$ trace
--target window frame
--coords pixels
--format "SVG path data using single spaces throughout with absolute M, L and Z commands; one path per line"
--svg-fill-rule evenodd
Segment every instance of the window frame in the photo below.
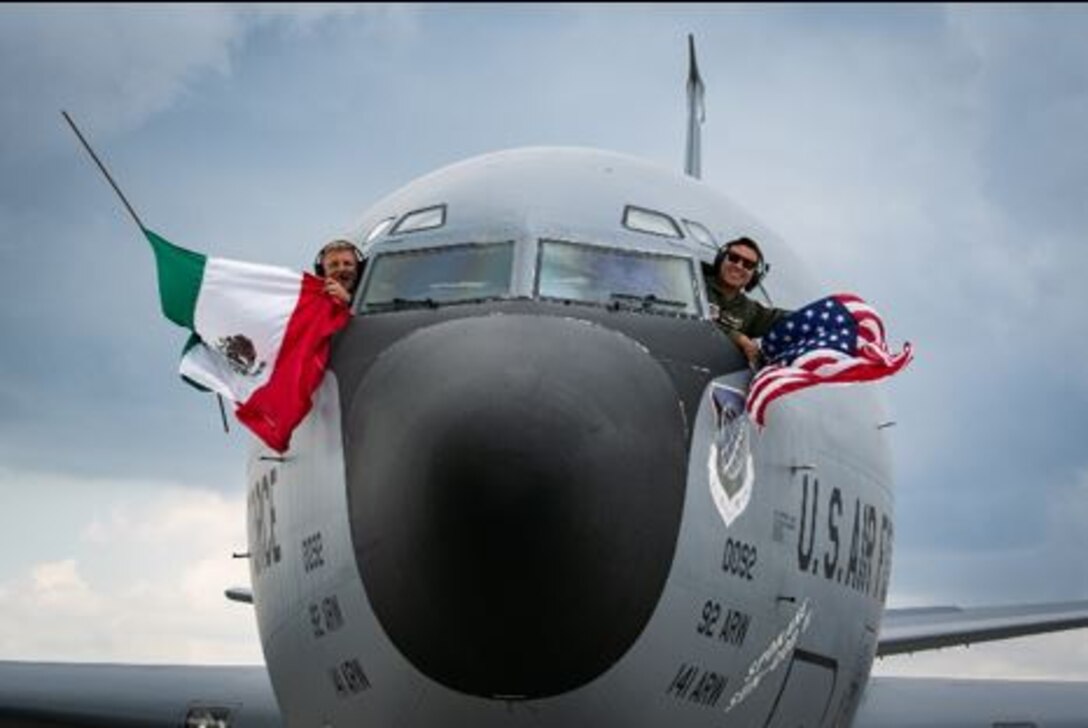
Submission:
M 381 257 L 392 256 L 398 257 L 435 255 L 444 252 L 469 248 L 482 248 L 506 246 L 510 249 L 511 255 L 505 294 L 497 296 L 484 296 L 446 301 L 435 301 L 438 307 L 487 300 L 506 300 L 515 298 L 514 284 L 516 275 L 517 249 L 516 241 L 512 240 L 481 242 L 470 241 L 458 243 L 399 249 L 389 249 L 378 252 L 369 257 L 367 263 L 367 276 L 360 284 L 353 310 L 353 314 L 364 315 L 389 312 L 389 308 L 373 311 L 366 309 L 365 296 L 372 282 L 376 263 Z
M 386 234 L 390 231 L 397 220 L 397 216 L 388 216 L 383 218 L 371 227 L 363 239 L 363 245 L 368 245 L 381 236 Z
M 707 226 L 697 221 L 686 218 L 681 218 L 681 222 L 688 234 L 689 238 L 708 250 L 713 250 L 716 252 L 720 247 L 717 238 Z M 703 242 L 698 235 L 693 232 L 693 226 L 698 229 L 704 231 L 711 241 L 709 243 Z
M 645 312 L 657 315 L 667 315 L 695 319 L 704 317 L 707 310 L 705 299 L 698 276 L 699 261 L 689 256 L 625 247 L 619 247 L 598 243 L 590 243 L 554 237 L 538 238 L 535 268 L 531 293 L 533 300 L 554 303 L 568 303 L 607 308 L 611 302 L 574 299 L 542 295 L 540 289 L 543 266 L 543 257 L 546 244 L 554 243 L 597 250 L 634 257 L 675 259 L 683 261 L 688 265 L 692 295 L 691 302 L 694 312 L 651 310 Z
M 404 213 L 387 232 L 388 236 L 405 235 L 410 235 L 416 233 L 435 230 L 445 226 L 447 219 L 447 203 L 441 203 L 418 208 Z M 434 210 L 439 210 L 441 214 L 439 222 L 437 224 L 405 230 L 401 228 L 412 216 L 419 215 Z
M 625 205 L 621 219 L 621 226 L 625 229 L 630 231 L 652 235 L 671 240 L 681 240 L 685 238 L 682 228 L 672 216 L 666 213 L 649 208 L 631 204 Z M 670 235 L 633 226 L 628 224 L 628 216 L 631 211 L 636 211 L 662 217 L 670 223 L 676 233 L 675 235 Z

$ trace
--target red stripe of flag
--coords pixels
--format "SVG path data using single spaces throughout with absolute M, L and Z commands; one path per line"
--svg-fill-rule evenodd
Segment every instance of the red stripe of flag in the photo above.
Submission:
M 349 309 L 323 292 L 323 280 L 304 273 L 298 301 L 288 322 L 283 341 L 268 381 L 256 390 L 236 411 L 236 416 L 271 448 L 282 453 L 288 449 L 292 432 L 312 407 L 312 394 L 321 383 L 327 364 L 332 336 L 347 324 L 350 318 Z

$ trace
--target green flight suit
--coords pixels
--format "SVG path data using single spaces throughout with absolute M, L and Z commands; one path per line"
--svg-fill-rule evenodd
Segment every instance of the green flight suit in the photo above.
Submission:
M 717 324 L 727 335 L 735 332 L 743 334 L 750 338 L 760 338 L 768 332 L 775 322 L 790 312 L 786 310 L 765 306 L 741 292 L 727 300 L 715 281 L 707 281 L 708 301 L 718 308 Z

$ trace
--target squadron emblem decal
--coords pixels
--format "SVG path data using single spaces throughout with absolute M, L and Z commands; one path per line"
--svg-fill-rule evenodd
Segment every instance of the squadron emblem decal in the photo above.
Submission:
M 740 390 L 712 382 L 710 392 L 715 420 L 715 430 L 709 450 L 708 467 L 710 494 L 727 527 L 746 509 L 750 499 L 754 475 L 753 461 L 750 449 L 750 423 L 745 411 L 745 394 Z
M 217 339 L 215 348 L 226 358 L 232 370 L 240 375 L 257 377 L 266 366 L 266 361 L 256 362 L 257 353 L 253 341 L 241 334 Z

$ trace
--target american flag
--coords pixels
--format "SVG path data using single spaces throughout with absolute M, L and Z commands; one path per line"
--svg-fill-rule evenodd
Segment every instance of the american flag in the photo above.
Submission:
M 883 322 L 875 310 L 854 294 L 835 294 L 811 303 L 779 321 L 763 339 L 762 349 L 767 365 L 759 371 L 750 384 L 745 408 L 757 426 L 764 427 L 767 407 L 781 396 L 819 384 L 869 381 L 887 377 L 901 370 L 912 358 L 911 346 L 907 342 L 898 354 L 891 354 L 887 347 Z

